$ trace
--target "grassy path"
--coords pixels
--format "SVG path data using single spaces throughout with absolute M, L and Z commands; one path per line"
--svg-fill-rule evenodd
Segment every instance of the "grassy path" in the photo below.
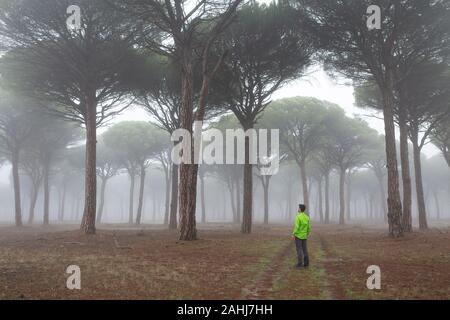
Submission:
M 333 287 L 330 285 L 325 264 L 323 263 L 326 259 L 321 240 L 318 236 L 314 236 L 309 240 L 310 266 L 307 268 L 299 269 L 295 268 L 296 260 L 296 255 L 294 241 L 290 239 L 285 241 L 277 249 L 276 253 L 272 255 L 272 259 L 263 261 L 260 267 L 263 269 L 250 286 L 243 289 L 243 299 L 287 299 L 297 300 L 320 299 L 334 299 Z

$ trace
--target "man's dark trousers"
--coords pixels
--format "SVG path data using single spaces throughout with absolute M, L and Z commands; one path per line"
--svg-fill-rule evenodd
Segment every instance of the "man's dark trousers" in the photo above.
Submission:
M 305 239 L 303 240 L 296 237 L 295 238 L 295 242 L 298 260 L 298 266 L 308 266 L 309 264 L 309 259 L 307 247 L 307 240 Z

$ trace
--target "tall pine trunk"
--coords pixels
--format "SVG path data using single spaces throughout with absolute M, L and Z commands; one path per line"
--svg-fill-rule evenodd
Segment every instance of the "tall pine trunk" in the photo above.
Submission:
M 81 229 L 87 234 L 95 234 L 96 197 L 97 190 L 96 169 L 96 149 L 97 145 L 96 136 L 97 125 L 96 120 L 96 104 L 95 91 L 89 95 L 86 107 L 86 115 L 85 119 L 86 125 L 86 148 L 85 171 L 85 204 L 81 225 Z
M 264 181 L 262 185 L 263 186 L 264 200 L 264 224 L 268 224 L 269 222 L 269 183 L 270 179 L 267 179 L 264 184 Z M 262 179 L 265 179 L 267 177 L 262 177 Z
M 351 175 L 350 170 L 347 176 L 347 194 L 346 199 L 347 203 L 346 204 L 346 212 L 347 216 L 345 220 L 350 221 L 351 217 L 351 180 Z
M 339 224 L 343 225 L 345 222 L 345 173 L 346 169 L 341 168 L 339 174 L 339 206 L 340 210 L 339 213 Z
M 21 200 L 20 189 L 19 165 L 19 151 L 15 149 L 12 153 L 12 167 L 13 181 L 14 193 L 15 215 L 15 225 L 18 226 L 22 226 Z
M 421 164 L 421 157 L 420 159 L 421 152 L 420 148 L 418 144 L 418 135 L 414 133 L 412 141 L 413 149 L 414 165 L 415 175 L 416 193 L 418 210 L 419 214 L 419 229 L 423 230 L 428 229 L 425 202 L 423 184 Z
M 140 170 L 140 184 L 139 195 L 137 212 L 136 219 L 136 223 L 137 225 L 141 224 L 142 214 L 143 204 L 144 192 L 146 173 L 146 169 L 144 165 L 142 163 Z
M 302 184 L 303 199 L 303 203 L 306 207 L 307 209 L 305 210 L 310 210 L 309 205 L 309 200 L 308 185 L 307 181 L 306 164 L 304 160 L 301 160 L 299 163 L 300 168 L 300 172 Z
M 195 208 L 196 182 L 196 176 L 195 179 L 195 185 L 192 184 L 193 164 L 182 162 L 180 166 L 179 204 L 180 226 L 180 240 L 195 240 L 197 236 L 196 233 L 196 228 L 195 211 L 193 207 Z M 193 93 L 194 89 L 193 84 L 194 80 L 193 75 L 193 69 L 192 60 L 189 53 L 185 52 L 186 57 L 183 57 L 182 70 L 182 100 L 180 116 L 181 124 L 181 128 L 186 130 L 191 137 L 192 140 L 193 110 Z M 191 150 L 183 150 L 191 153 L 188 156 L 192 159 L 193 145 L 195 141 L 191 141 Z
M 133 223 L 134 209 L 134 197 L 135 179 L 135 173 L 133 172 L 129 172 L 130 180 L 129 200 L 129 216 L 128 223 L 131 224 Z
M 402 219 L 403 231 L 408 232 L 412 232 L 412 217 L 411 213 L 412 199 L 412 192 L 410 170 L 409 161 L 408 138 L 408 131 L 405 118 L 404 111 L 400 110 L 399 118 L 400 136 L 400 150 L 401 166 L 402 174 L 403 196 L 403 214 Z
M 241 222 L 242 213 L 241 208 L 241 186 L 239 179 L 234 179 L 234 183 L 236 184 L 236 189 L 235 187 L 236 193 L 236 208 L 237 218 L 237 222 Z
M 44 225 L 48 225 L 49 223 L 49 215 L 50 195 L 49 174 L 49 162 L 45 161 L 43 169 L 43 178 L 44 198 L 44 212 L 43 221 Z
M 32 224 L 34 221 L 35 209 L 37 201 L 39 189 L 39 185 L 36 183 L 32 183 L 31 189 L 30 200 L 29 215 L 28 220 L 28 224 Z
M 320 222 L 322 222 L 324 221 L 323 204 L 323 199 L 322 182 L 322 178 L 321 176 L 318 180 L 318 200 L 319 204 L 318 206 Z
M 105 192 L 108 179 L 105 177 L 103 177 L 101 183 L 100 197 L 100 201 L 97 212 L 97 223 L 101 223 L 105 200 Z
M 227 183 L 228 188 L 230 195 L 231 207 L 233 215 L 233 223 L 237 223 L 238 222 L 237 215 L 235 200 L 235 192 L 234 183 L 232 179 L 230 178 Z
M 241 232 L 246 234 L 251 233 L 252 225 L 252 211 L 253 181 L 253 176 L 252 171 L 253 167 L 250 161 L 250 137 L 246 135 L 245 140 L 245 157 L 243 185 L 244 190 L 243 205 L 243 214 L 242 219 Z M 244 132 L 245 131 L 252 129 L 252 125 L 249 126 L 244 128 Z
M 394 90 L 392 73 L 388 71 L 385 83 L 385 87 L 382 89 L 383 101 L 383 111 L 385 130 L 386 159 L 387 163 L 388 179 L 388 197 L 387 201 L 388 205 L 388 212 L 389 234 L 393 237 L 397 237 L 402 236 L 402 206 L 400 198 L 399 185 L 399 180 L 396 149 L 394 116 L 394 98 L 393 94 Z
M 60 221 L 64 221 L 65 212 L 66 198 L 67 188 L 66 181 L 64 181 L 62 187 L 63 188 L 62 192 L 62 196 L 60 204 Z
M 179 167 L 177 164 L 172 163 L 171 182 L 171 199 L 170 206 L 169 225 L 169 229 L 176 229 L 177 227 L 177 223 L 178 201 L 178 193 L 179 187 L 178 185 Z
M 171 187 L 170 182 L 171 176 L 169 171 L 167 167 L 166 166 L 164 170 L 165 178 L 165 204 L 164 221 L 164 225 L 168 225 L 169 221 L 170 207 L 170 189 Z
M 205 190 L 204 179 L 204 175 L 202 172 L 200 175 L 200 198 L 201 204 L 201 219 L 202 223 L 206 223 L 206 217 L 205 198 Z
M 328 224 L 330 221 L 330 205 L 329 186 L 329 173 L 328 171 L 325 175 L 325 224 Z

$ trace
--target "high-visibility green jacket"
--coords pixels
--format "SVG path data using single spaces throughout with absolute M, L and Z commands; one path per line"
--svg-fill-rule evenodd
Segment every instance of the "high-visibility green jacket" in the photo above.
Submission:
M 309 236 L 311 228 L 310 219 L 304 212 L 299 212 L 295 218 L 294 228 L 293 231 L 293 235 L 298 238 L 304 240 Z

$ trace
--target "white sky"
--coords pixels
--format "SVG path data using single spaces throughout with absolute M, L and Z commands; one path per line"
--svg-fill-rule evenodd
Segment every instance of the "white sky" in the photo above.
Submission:
M 316 67 L 304 78 L 291 82 L 280 89 L 273 94 L 272 100 L 298 96 L 308 96 L 338 104 L 338 105 L 344 109 L 348 116 L 352 117 L 356 115 L 367 121 L 372 128 L 376 129 L 379 133 L 384 133 L 384 125 L 383 120 L 374 117 L 375 113 L 371 111 L 355 107 L 354 104 L 353 87 L 349 85 L 345 85 L 343 80 L 336 80 L 329 77 L 322 69 Z M 112 123 L 129 120 L 148 120 L 152 119 L 143 110 L 138 107 L 134 107 L 127 110 L 122 114 L 115 118 Z M 440 152 L 436 147 L 431 144 L 426 144 L 422 152 L 430 157 Z M 103 128 L 99 130 L 101 132 L 107 128 Z M 381 113 L 376 116 L 380 117 Z M 398 140 L 398 132 L 396 137 Z

